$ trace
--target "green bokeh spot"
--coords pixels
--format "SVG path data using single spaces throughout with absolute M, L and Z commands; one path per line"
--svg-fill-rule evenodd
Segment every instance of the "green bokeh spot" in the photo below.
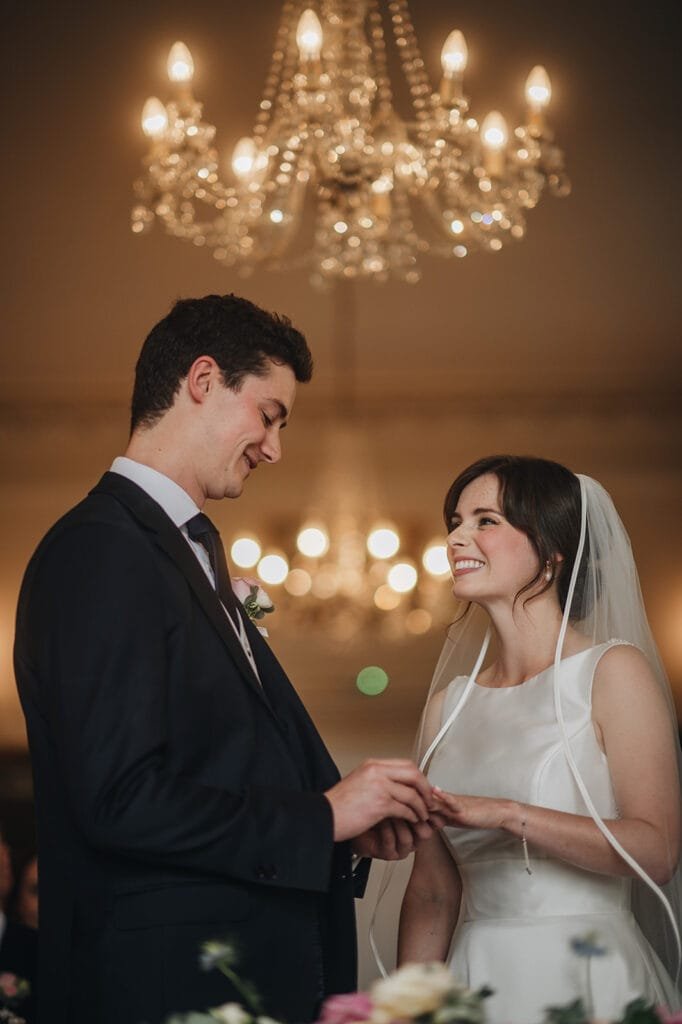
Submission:
M 362 669 L 358 674 L 356 681 L 356 685 L 359 691 L 365 695 L 370 696 L 375 696 L 381 694 L 387 688 L 389 681 L 388 674 L 381 668 L 377 666 L 369 666 Z

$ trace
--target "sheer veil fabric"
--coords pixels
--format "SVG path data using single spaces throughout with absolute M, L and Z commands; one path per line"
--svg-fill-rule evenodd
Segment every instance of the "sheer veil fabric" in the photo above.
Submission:
M 678 752 L 678 780 L 682 774 L 675 708 L 665 671 L 649 626 L 629 538 L 610 496 L 599 483 L 588 477 L 580 476 L 582 518 L 580 540 L 571 574 L 561 626 L 556 644 L 552 680 L 555 711 L 567 763 L 589 812 L 602 834 L 633 870 L 633 911 L 639 925 L 680 990 L 682 951 L 680 940 L 680 913 L 682 909 L 682 873 L 679 860 L 671 882 L 659 887 L 614 836 L 599 815 L 574 758 L 569 737 L 563 723 L 559 667 L 563 656 L 565 635 L 569 625 L 585 637 L 587 646 L 596 646 L 615 639 L 632 644 L 644 653 L 664 696 Z M 426 773 L 433 754 L 451 727 L 480 671 L 495 659 L 494 641 L 487 612 L 472 604 L 463 609 L 450 628 L 433 677 L 417 737 L 415 759 Z M 469 677 L 461 698 L 441 725 L 441 707 L 446 688 L 457 677 Z M 379 893 L 375 918 L 391 878 L 390 868 L 385 874 Z M 370 941 L 381 972 L 386 972 L 371 928 Z

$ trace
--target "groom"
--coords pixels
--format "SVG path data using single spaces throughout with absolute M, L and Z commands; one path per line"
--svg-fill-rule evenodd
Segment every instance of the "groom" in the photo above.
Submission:
M 240 997 L 221 973 L 200 971 L 198 950 L 203 939 L 230 938 L 239 951 L 239 975 L 253 983 L 268 1014 L 299 1022 L 312 1020 L 323 996 L 355 985 L 354 881 L 350 856 L 400 858 L 428 835 L 429 785 L 410 761 L 368 761 L 343 779 L 273 653 L 233 599 L 220 538 L 201 511 L 207 499 L 238 498 L 250 473 L 281 458 L 280 434 L 292 411 L 297 383 L 310 380 L 313 363 L 304 338 L 291 324 L 236 296 L 213 296 L 180 301 L 147 337 L 136 366 L 130 445 L 86 498 L 55 525 L 37 548 L 25 576 L 18 608 L 15 665 L 33 761 L 39 840 L 41 913 L 38 1012 L 45 1024 L 157 1024 L 171 1012 L 212 1007 Z

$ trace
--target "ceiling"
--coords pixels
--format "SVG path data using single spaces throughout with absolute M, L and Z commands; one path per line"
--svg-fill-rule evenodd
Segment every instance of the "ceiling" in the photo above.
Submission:
M 544 62 L 555 86 L 550 117 L 566 156 L 574 193 L 566 200 L 545 199 L 530 215 L 527 239 L 498 253 L 445 262 L 428 261 L 421 285 L 357 286 L 353 339 L 358 351 L 358 392 L 368 404 L 393 398 L 446 401 L 460 395 L 537 393 L 593 396 L 629 392 L 644 396 L 676 394 L 679 365 L 680 290 L 678 280 L 680 139 L 678 45 L 664 4 L 613 3 L 488 0 L 485 4 L 454 5 L 444 0 L 416 0 L 410 5 L 427 66 L 436 81 L 441 44 L 453 26 L 463 29 L 471 49 L 467 85 L 475 115 L 497 105 L 511 120 L 522 115 L 522 88 L 528 69 Z M 178 296 L 218 291 L 239 291 L 269 308 L 288 313 L 307 333 L 319 367 L 309 402 L 324 402 L 332 385 L 333 297 L 312 291 L 303 272 L 280 277 L 258 272 L 246 281 L 215 263 L 210 254 L 154 233 L 141 239 L 130 232 L 131 185 L 144 150 L 138 115 L 148 94 L 169 95 L 164 70 L 166 53 L 176 37 L 188 42 L 196 61 L 195 90 L 226 154 L 251 126 L 269 58 L 280 8 L 279 0 L 260 0 L 247 9 L 230 2 L 145 0 L 133 4 L 19 1 L 4 4 L 3 95 L 12 97 L 5 124 L 4 195 L 9 201 L 5 216 L 5 341 L 2 352 L 0 396 L 7 400 L 126 399 L 136 351 L 149 328 Z

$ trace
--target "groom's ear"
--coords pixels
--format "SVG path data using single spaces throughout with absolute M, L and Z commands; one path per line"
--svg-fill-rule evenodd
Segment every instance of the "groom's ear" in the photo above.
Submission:
M 199 356 L 192 364 L 185 379 L 188 394 L 193 401 L 202 405 L 206 400 L 212 389 L 222 382 L 222 374 L 215 360 L 209 356 Z

